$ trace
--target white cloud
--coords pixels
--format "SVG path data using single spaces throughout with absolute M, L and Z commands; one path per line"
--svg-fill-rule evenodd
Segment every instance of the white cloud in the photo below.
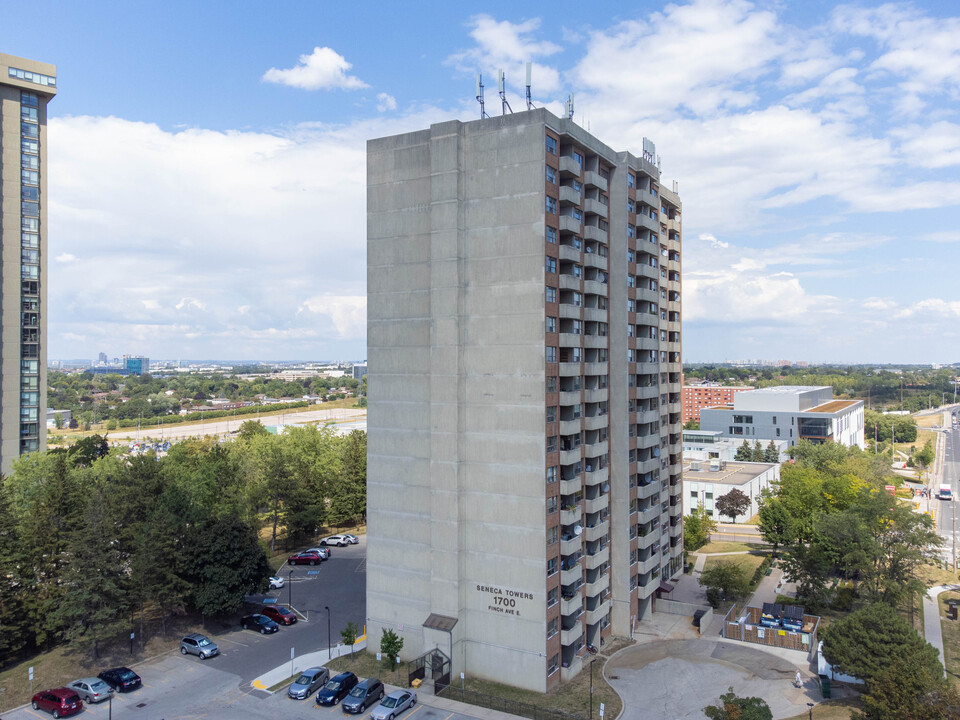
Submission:
M 960 124 L 944 121 L 938 121 L 926 126 L 915 124 L 895 130 L 891 133 L 902 141 L 900 149 L 904 157 L 910 164 L 929 169 L 945 168 L 960 165 Z
M 360 338 L 366 336 L 366 310 L 367 300 L 366 295 L 352 296 L 342 296 L 318 295 L 305 300 L 300 310 L 317 315 L 325 315 L 332 321 L 340 338 Z
M 708 233 L 704 233 L 699 235 L 698 239 L 709 242 L 712 247 L 716 248 L 725 249 L 729 247 L 729 243 L 720 241 L 713 235 Z
M 447 58 L 448 63 L 467 73 L 480 72 L 485 75 L 485 87 L 496 88 L 496 72 L 503 68 L 507 84 L 517 90 L 525 86 L 526 76 L 525 63 L 532 62 L 532 91 L 538 96 L 558 91 L 561 87 L 559 71 L 555 67 L 538 62 L 538 58 L 549 57 L 563 50 L 560 46 L 548 41 L 538 40 L 534 37 L 542 24 L 538 17 L 518 23 L 499 21 L 488 15 L 480 14 L 471 18 L 468 24 L 471 29 L 469 35 L 476 43 L 474 47 L 454 54 Z
M 71 263 L 77 260 L 76 256 L 70 253 L 61 253 L 54 258 L 56 262 L 63 263 Z
M 358 89 L 370 87 L 356 76 L 346 75 L 353 66 L 344 57 L 328 47 L 317 46 L 310 55 L 300 55 L 298 65 L 288 69 L 271 68 L 263 74 L 262 81 L 310 90 L 337 88 L 344 89 Z
M 386 93 L 379 93 L 377 96 L 378 103 L 377 104 L 377 111 L 382 112 L 391 111 L 397 109 L 397 103 L 394 97 Z

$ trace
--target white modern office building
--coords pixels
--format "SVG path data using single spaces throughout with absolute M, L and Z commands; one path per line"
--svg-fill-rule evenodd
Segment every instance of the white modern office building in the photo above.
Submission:
M 403 637 L 403 659 L 449 657 L 454 679 L 460 672 L 542 692 L 586 669 L 587 645 L 600 645 L 611 635 L 629 635 L 635 621 L 652 611 L 652 597 L 662 581 L 682 570 L 681 455 L 681 207 L 678 195 L 662 187 L 653 144 L 646 140 L 640 155 L 613 150 L 572 121 L 539 109 L 464 123 L 455 121 L 368 142 L 368 458 L 367 635 L 375 645 L 386 628 Z
M 701 409 L 700 414 L 700 430 L 715 431 L 738 442 L 759 440 L 763 446 L 771 439 L 785 442 L 791 447 L 804 438 L 814 443 L 833 442 L 865 448 L 864 429 L 864 406 L 861 400 L 834 400 L 830 386 L 778 386 L 736 393 L 732 405 Z
M 762 490 L 768 489 L 780 479 L 780 464 L 729 461 L 719 460 L 694 461 L 685 462 L 683 473 L 683 497 L 684 515 L 688 515 L 701 504 L 714 519 L 721 522 L 745 522 L 758 513 Z M 733 490 L 737 489 L 744 493 L 751 501 L 749 510 L 734 519 L 719 514 L 715 508 L 715 501 Z

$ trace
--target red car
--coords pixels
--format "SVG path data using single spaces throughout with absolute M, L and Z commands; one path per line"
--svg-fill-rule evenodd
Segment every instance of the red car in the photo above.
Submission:
M 287 562 L 291 565 L 303 564 L 316 565 L 323 561 L 318 553 L 306 551 L 308 552 L 302 552 L 289 557 Z
M 272 606 L 266 606 L 262 608 L 262 614 L 270 618 L 279 624 L 284 625 L 290 625 L 297 622 L 297 615 L 289 609 L 283 606 L 274 605 Z
M 76 690 L 70 688 L 62 687 L 36 693 L 32 699 L 32 706 L 34 710 L 43 710 L 51 713 L 54 718 L 66 717 L 82 711 L 83 707 L 82 701 Z

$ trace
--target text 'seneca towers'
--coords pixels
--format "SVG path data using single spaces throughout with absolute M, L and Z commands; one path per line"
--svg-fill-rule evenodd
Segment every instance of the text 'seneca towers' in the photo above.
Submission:
M 646 140 L 640 156 L 613 150 L 569 120 L 540 109 L 464 123 L 454 121 L 368 143 L 368 538 L 367 633 L 373 645 L 388 628 L 403 637 L 405 659 L 432 653 L 438 667 L 541 691 L 583 670 L 587 644 L 598 645 L 611 634 L 628 636 L 636 620 L 650 612 L 652 595 L 682 567 L 681 464 L 681 246 L 679 197 L 661 188 L 653 144 Z
M 13 462 L 22 454 L 45 448 L 46 369 L 45 306 L 46 288 L 47 208 L 46 198 L 47 104 L 56 93 L 56 68 L 52 65 L 0 53 L 0 247 L 2 251 L 0 287 L 0 473 L 9 474 Z

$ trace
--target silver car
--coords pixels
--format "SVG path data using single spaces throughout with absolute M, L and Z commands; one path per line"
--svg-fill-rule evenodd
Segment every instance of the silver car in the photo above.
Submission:
M 202 661 L 219 654 L 219 650 L 218 646 L 205 636 L 201 634 L 194 633 L 186 636 L 181 640 L 180 647 L 180 651 L 182 655 L 192 654 L 197 655 Z
M 92 704 L 108 700 L 114 691 L 108 684 L 98 678 L 93 677 L 76 680 L 67 686 L 76 691 L 83 701 Z
M 329 671 L 324 667 L 314 667 L 304 670 L 294 683 L 288 688 L 288 695 L 290 698 L 302 700 L 307 698 L 316 690 L 324 685 L 329 680 Z
M 376 708 L 375 707 L 370 716 L 373 720 L 392 720 L 405 710 L 414 706 L 417 698 L 415 692 L 411 690 L 399 690 L 393 692 L 386 696 Z

